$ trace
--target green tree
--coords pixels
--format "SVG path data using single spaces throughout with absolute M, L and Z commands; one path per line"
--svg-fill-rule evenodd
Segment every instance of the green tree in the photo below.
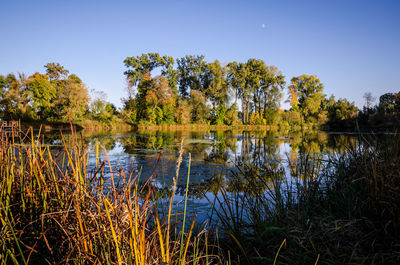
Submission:
M 56 63 L 52 62 L 54 63 L 49 63 L 44 66 L 46 70 L 46 75 L 48 76 L 49 80 L 64 80 L 68 77 L 69 71 L 67 70 L 62 66 L 58 63 Z
M 53 102 L 56 95 L 56 88 L 52 85 L 47 76 L 39 73 L 36 73 L 28 78 L 27 87 L 27 92 L 32 101 L 32 103 L 34 110 L 41 119 L 47 119 L 51 115 L 51 111 L 54 104 Z
M 288 110 L 290 111 L 285 111 L 282 115 L 282 119 L 288 122 L 289 125 L 300 125 L 301 123 L 301 115 L 298 111 L 292 110 Z
M 202 92 L 197 90 L 191 90 L 190 95 L 190 104 L 192 112 L 192 122 L 197 123 L 206 123 L 209 118 L 210 111 L 209 108 L 206 103 L 206 98 Z
M 136 123 L 137 119 L 137 112 L 136 99 L 131 97 L 127 98 L 129 99 L 123 99 L 123 107 L 121 112 L 121 116 L 123 120 L 127 122 L 132 124 Z
M 214 124 L 219 125 L 224 125 L 226 120 L 226 107 L 224 105 L 220 105 L 216 110 L 215 116 L 213 122 Z
M 74 74 L 69 75 L 69 71 L 58 63 L 49 63 L 45 65 L 46 74 L 36 73 L 28 77 L 24 74 L 17 74 L 19 75 L 9 74 L 5 77 L 0 75 L 0 109 L 3 113 L 3 117 L 9 119 L 26 119 L 30 120 L 35 119 L 54 121 L 68 121 L 69 117 L 74 121 L 82 120 L 87 109 L 87 105 L 89 98 L 85 84 Z
M 162 64 L 161 75 L 166 77 L 168 82 L 168 85 L 171 89 L 174 94 L 174 98 L 178 96 L 177 84 L 178 85 L 179 74 L 178 70 L 174 69 L 174 63 L 175 63 L 173 58 L 169 56 L 163 56 L 162 59 Z
M 276 66 L 266 66 L 263 78 L 261 80 L 261 85 L 259 88 L 259 93 L 258 93 L 260 97 L 258 101 L 259 103 L 259 115 L 265 119 L 268 124 L 275 124 L 277 120 L 279 111 L 280 103 L 282 96 L 282 92 L 286 83 L 285 78 Z
M 357 117 L 358 113 L 358 108 L 353 104 L 355 103 L 351 103 L 346 99 L 340 99 L 335 102 L 335 103 L 328 107 L 328 116 L 330 125 L 334 127 L 341 128 L 345 128 L 351 126 L 354 119 Z
M 262 94 L 263 90 L 266 86 L 265 81 L 267 74 L 267 67 L 264 61 L 257 59 L 249 59 L 245 66 L 248 68 L 247 82 L 252 99 L 253 107 L 255 112 L 259 112 L 262 108 Z
M 112 108 L 107 109 L 107 106 L 110 105 L 107 101 L 107 97 L 105 93 L 102 91 L 92 91 L 91 101 L 90 104 L 90 112 L 92 115 L 94 119 L 99 120 L 104 122 L 108 119 L 110 118 L 109 111 L 113 112 Z
M 28 79 L 24 73 L 19 73 L 18 77 L 13 74 L 9 74 L 5 77 L 2 78 L 2 95 L 1 102 L 3 113 L 3 118 L 10 119 L 34 119 L 34 113 L 30 105 L 30 100 L 28 91 L 27 87 Z
M 0 97 L 3 98 L 5 92 L 8 86 L 8 83 L 6 77 L 2 75 L 0 75 Z
M 6 76 L 0 75 L 0 111 L 1 117 L 4 117 L 4 113 L 7 108 L 7 104 L 5 96 L 9 87 L 9 81 Z
M 244 90 L 246 82 L 246 69 L 245 64 L 242 63 L 232 62 L 227 65 L 228 70 L 227 78 L 227 82 L 233 91 L 235 96 L 235 99 L 234 104 L 238 105 L 237 104 L 238 98 L 242 96 L 242 93 Z
M 61 79 L 54 79 L 50 82 L 56 87 L 57 95 L 54 100 L 53 119 L 59 121 L 68 122 L 69 120 L 73 121 L 80 121 L 84 119 L 84 115 L 88 109 L 89 98 L 88 91 L 85 85 L 79 77 L 74 74 L 72 74 L 66 77 L 62 76 Z
M 167 120 L 171 120 L 171 112 L 172 114 L 172 121 L 174 116 L 170 105 L 173 105 L 175 102 L 174 95 L 171 88 L 168 86 L 168 82 L 165 76 L 156 76 L 153 79 L 149 73 L 148 73 L 143 76 L 142 81 L 138 84 L 137 107 L 137 121 L 142 122 L 153 124 L 159 124 L 163 121 Z M 170 115 L 164 115 L 167 110 Z
M 381 109 L 379 110 L 385 114 L 389 113 L 393 113 L 395 111 L 396 99 L 396 94 L 394 93 L 386 93 L 379 97 L 379 104 L 378 108 Z
M 253 108 L 255 112 L 258 112 L 260 107 L 260 94 L 261 80 L 265 73 L 265 63 L 261 60 L 256 59 L 252 58 L 247 61 L 245 66 L 246 68 L 246 79 L 245 86 L 242 92 L 242 111 L 244 115 L 244 123 L 250 123 L 250 114 Z
M 178 101 L 175 113 L 175 119 L 178 124 L 189 124 L 191 121 L 191 109 L 190 105 L 186 99 L 182 99 Z
M 249 123 L 251 117 L 253 123 L 275 123 L 277 119 L 282 95 L 282 91 L 285 85 L 284 75 L 274 66 L 267 66 L 264 61 L 252 58 L 245 63 L 230 62 L 227 66 L 227 82 L 235 95 L 235 105 L 240 97 L 242 107 L 243 121 L 245 123 Z M 257 112 L 253 115 L 249 115 L 253 112 Z
M 127 77 L 129 84 L 128 88 L 132 89 L 136 87 L 141 81 L 147 73 L 151 73 L 155 69 L 161 67 L 161 74 L 167 78 L 169 87 L 170 87 L 174 90 L 176 89 L 177 81 L 177 72 L 173 69 L 174 63 L 174 58 L 167 56 L 161 56 L 157 53 L 147 53 L 139 56 L 127 57 L 124 61 L 125 66 L 129 69 L 124 72 Z M 131 95 L 135 94 L 130 92 L 129 94 Z
M 79 121 L 84 119 L 84 115 L 88 108 L 88 104 L 90 99 L 88 94 L 88 90 L 85 84 L 81 80 L 80 78 L 73 74 L 69 75 L 67 81 L 64 92 L 65 92 L 63 112 L 65 112 L 63 116 L 65 121 L 66 115 L 69 115 L 72 121 Z
M 317 77 L 312 75 L 303 75 L 296 77 L 291 78 L 291 84 L 289 87 L 289 92 L 292 93 L 294 92 L 296 97 L 298 101 L 298 106 L 299 110 L 306 121 L 312 121 L 317 119 L 317 115 L 321 108 L 321 104 L 323 101 L 325 96 L 323 93 L 323 85 Z
M 217 109 L 221 110 L 218 112 L 219 118 L 222 122 L 225 118 L 220 115 L 224 115 L 225 111 L 221 111 L 226 108 L 226 105 L 228 101 L 229 85 L 228 87 L 226 76 L 226 68 L 222 66 L 217 59 L 215 62 L 207 64 L 205 68 L 206 73 L 204 75 L 204 94 L 208 100 L 210 100 L 212 107 L 212 111 L 214 120 L 216 119 Z
M 188 98 L 192 90 L 200 91 L 204 93 L 204 86 L 205 88 L 204 82 L 208 80 L 205 77 L 207 65 L 203 55 L 199 55 L 195 56 L 191 55 L 186 55 L 186 56 L 177 60 L 178 69 L 179 77 L 178 81 L 179 85 L 179 91 L 181 96 Z
M 238 108 L 236 104 L 237 103 L 234 103 L 226 110 L 225 119 L 224 123 L 227 125 L 239 125 L 241 122 L 238 116 Z

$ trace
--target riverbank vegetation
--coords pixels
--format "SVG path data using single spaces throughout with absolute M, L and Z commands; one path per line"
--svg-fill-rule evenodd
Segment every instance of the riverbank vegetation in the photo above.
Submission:
M 374 104 L 375 99 L 371 93 L 366 93 L 364 96 L 366 103 L 362 110 L 359 113 L 357 121 L 358 125 L 362 129 L 374 128 L 382 130 L 388 129 L 389 130 L 397 130 L 400 125 L 399 121 L 400 113 L 400 92 L 398 93 L 386 93 L 380 96 L 376 104 Z
M 237 258 L 238 264 L 276 264 L 308 264 L 400 264 L 399 219 L 399 207 L 400 197 L 398 191 L 400 184 L 400 175 L 399 166 L 400 152 L 399 137 L 395 136 L 384 140 L 373 137 L 360 139 L 359 143 L 325 159 L 311 154 L 302 154 L 295 160 L 289 160 L 289 168 L 292 178 L 288 178 L 284 168 L 277 168 L 270 164 L 255 164 L 250 160 L 239 164 L 240 170 L 225 181 L 228 185 L 220 185 L 216 192 L 224 195 L 210 201 L 214 207 L 220 227 L 225 231 L 226 249 L 238 254 Z
M 84 142 L 75 134 L 67 138 L 62 137 L 63 148 L 55 152 L 42 142 L 40 135 L 35 137 L 31 130 L 17 138 L 8 138 L 2 133 L 0 153 L 0 263 L 5 264 L 182 264 L 208 264 L 212 262 L 224 264 L 222 257 L 214 254 L 219 252 L 206 230 L 202 229 L 194 230 L 195 218 L 186 217 L 186 208 L 184 213 L 177 212 L 174 200 L 174 187 L 168 203 L 162 208 L 156 199 L 155 186 L 155 175 L 147 176 L 147 181 L 139 185 L 140 175 L 117 168 L 111 168 L 110 161 L 101 161 L 98 157 L 104 147 L 96 145 L 96 165 L 88 169 L 89 154 Z M 187 176 L 188 172 L 179 172 L 179 162 L 175 179 Z M 178 161 L 181 161 L 183 150 Z
M 286 100 L 292 107 L 288 110 L 282 110 L 280 106 L 286 87 L 285 77 L 277 67 L 268 65 L 264 61 L 257 59 L 250 59 L 246 62 L 231 62 L 223 64 L 217 60 L 208 63 L 203 56 L 195 56 L 189 55 L 177 59 L 167 56 L 161 56 L 156 53 L 150 53 L 139 56 L 127 57 L 124 62 L 127 69 L 125 73 L 128 85 L 128 96 L 124 101 L 124 106 L 121 114 L 129 122 L 144 125 L 183 124 L 204 124 L 233 126 L 244 125 L 265 125 L 278 128 L 322 127 L 332 122 L 351 119 L 357 116 L 357 108 L 345 99 L 335 100 L 333 96 L 327 99 L 323 91 L 323 83 L 314 75 L 304 75 L 293 77 L 287 88 L 289 96 Z M 153 77 L 152 73 L 161 73 Z
M 291 78 L 289 82 L 278 68 L 258 59 L 250 59 L 245 62 L 231 62 L 223 64 L 219 61 L 207 62 L 204 56 L 187 55 L 181 58 L 175 59 L 169 56 L 162 56 L 157 53 L 149 53 L 138 56 L 128 57 L 123 61 L 126 67 L 127 95 L 122 101 L 122 109 L 108 102 L 105 92 L 90 90 L 76 74 L 72 74 L 58 63 L 47 63 L 43 74 L 38 72 L 30 76 L 23 73 L 0 75 L 0 118 L 7 120 L 14 119 L 30 124 L 44 123 L 48 125 L 62 123 L 68 125 L 69 121 L 84 128 L 114 128 L 119 127 L 130 128 L 140 126 L 242 126 L 266 126 L 265 128 L 298 130 L 313 128 L 338 130 L 343 129 L 349 130 L 397 127 L 396 118 L 398 114 L 397 107 L 398 95 L 389 93 L 382 96 L 378 106 L 367 105 L 362 111 L 346 99 L 337 99 L 325 96 L 323 83 L 317 76 L 306 74 Z M 287 102 L 291 107 L 285 110 L 281 108 L 281 101 Z
M 20 73 L 16 75 L 11 73 L 4 76 L 0 74 L 0 118 L 4 120 L 21 120 L 23 125 L 27 126 L 35 124 L 46 124 L 57 128 L 64 127 L 68 127 L 70 121 L 77 125 L 87 128 L 96 127 L 108 127 L 123 126 L 124 121 L 119 117 L 118 112 L 115 106 L 107 102 L 104 93 L 93 91 L 91 97 L 88 89 L 84 82 L 75 74 L 70 74 L 69 71 L 57 63 L 49 63 L 44 66 L 46 72 L 42 74 L 38 72 L 30 76 Z
M 61 137 L 63 147 L 55 152 L 46 146 L 40 136 L 36 136 L 31 131 L 16 138 L 9 138 L 3 133 L 0 151 L 0 256 L 1 262 L 19 264 L 54 263 L 211 264 L 398 264 L 400 260 L 399 250 L 400 202 L 398 190 L 400 178 L 399 166 L 400 148 L 398 136 L 391 136 L 385 139 L 365 138 L 359 140 L 357 144 L 328 157 L 316 156 L 311 153 L 299 153 L 295 159 L 289 158 L 287 169 L 274 162 L 262 163 L 254 156 L 237 163 L 237 169 L 224 179 L 214 178 L 200 190 L 209 198 L 213 214 L 207 227 L 203 227 L 196 222 L 196 215 L 177 205 L 186 204 L 188 183 L 182 191 L 183 203 L 174 200 L 177 183 L 190 177 L 190 155 L 188 162 L 188 172 L 179 170 L 184 150 L 180 148 L 175 177 L 166 198 L 160 195 L 156 186 L 157 169 L 150 176 L 139 176 L 136 170 L 111 167 L 110 161 L 99 159 L 101 151 L 106 156 L 105 150 L 99 143 L 95 147 L 95 153 L 90 154 L 84 141 L 75 134 L 69 137 Z M 91 169 L 88 163 L 89 159 L 95 159 L 95 164 Z M 213 192 L 218 196 L 209 196 Z
M 90 90 L 81 79 L 57 63 L 46 63 L 44 73 L 37 72 L 30 76 L 23 73 L 0 75 L 0 118 L 5 120 L 16 119 L 31 125 L 41 123 L 56 126 L 61 123 L 68 125 L 69 121 L 84 128 L 135 128 L 139 126 L 182 126 L 187 127 L 200 126 L 267 126 L 263 129 L 283 129 L 298 130 L 311 128 L 329 130 L 381 130 L 397 128 L 399 112 L 399 95 L 395 93 L 387 93 L 381 96 L 377 105 L 373 107 L 371 95 L 362 111 L 346 99 L 336 99 L 333 95 L 329 97 L 325 94 L 323 84 L 317 76 L 305 74 L 291 78 L 289 83 L 278 67 L 266 64 L 263 60 L 253 58 L 243 62 L 231 62 L 223 64 L 219 61 L 207 62 L 204 56 L 187 55 L 181 58 L 175 59 L 169 56 L 162 56 L 157 53 L 149 53 L 138 56 L 128 57 L 123 61 L 127 69 L 124 73 L 127 81 L 127 96 L 122 99 L 122 108 L 117 109 L 114 104 L 108 103 L 105 92 Z M 281 101 L 287 102 L 291 107 L 285 110 L 281 108 Z

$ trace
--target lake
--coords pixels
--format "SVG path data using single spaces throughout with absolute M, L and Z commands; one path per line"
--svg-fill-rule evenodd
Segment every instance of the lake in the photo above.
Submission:
M 181 148 L 183 149 L 183 155 L 179 173 L 176 202 L 183 201 L 189 165 L 189 153 L 191 157 L 189 181 L 189 192 L 188 209 L 193 212 L 197 212 L 200 220 L 204 220 L 212 207 L 204 196 L 212 199 L 214 195 L 218 194 L 218 185 L 227 184 L 231 175 L 238 171 L 238 165 L 248 164 L 260 169 L 266 165 L 274 169 L 283 169 L 288 179 L 293 178 L 292 173 L 296 159 L 305 155 L 312 156 L 313 160 L 324 158 L 327 154 L 344 151 L 351 145 L 357 144 L 358 136 L 354 134 L 329 133 L 312 131 L 300 133 L 261 131 L 222 130 L 184 131 L 186 130 L 170 131 L 147 130 L 143 131 L 116 133 L 106 133 L 90 131 L 82 131 L 82 138 L 89 151 L 89 167 L 93 168 L 96 164 L 96 142 L 103 146 L 105 151 L 100 152 L 99 158 L 106 161 L 105 173 L 110 176 L 109 162 L 114 173 L 120 168 L 135 175 L 140 175 L 140 180 L 145 181 L 151 176 L 155 176 L 157 188 L 161 191 L 165 191 L 168 198 L 174 177 L 176 176 L 177 162 Z M 51 145 L 56 146 L 62 143 L 59 135 L 46 135 L 46 141 Z M 209 181 L 219 179 L 220 181 Z

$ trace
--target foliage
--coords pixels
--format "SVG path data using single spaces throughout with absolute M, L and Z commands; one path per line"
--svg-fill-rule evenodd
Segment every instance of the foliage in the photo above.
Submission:
M 300 125 L 302 121 L 301 115 L 298 111 L 292 110 L 288 110 L 290 111 L 285 111 L 282 115 L 282 119 L 286 121 L 291 125 Z
M 103 92 L 94 92 L 90 105 L 90 112 L 94 120 L 98 120 L 106 123 L 106 122 L 111 120 L 117 113 L 116 107 L 112 104 L 106 101 L 106 94 Z
M 45 66 L 46 70 L 46 74 L 36 73 L 28 77 L 24 74 L 18 74 L 18 77 L 13 74 L 8 74 L 6 77 L 0 76 L 0 108 L 3 118 L 10 119 L 62 121 L 78 121 L 82 119 L 87 109 L 88 95 L 87 90 L 83 82 L 74 74 L 68 75 L 70 72 L 57 63 L 50 63 Z
M 246 65 L 243 63 L 239 63 L 235 61 L 230 63 L 227 66 L 228 69 L 227 80 L 228 85 L 233 89 L 235 96 L 235 100 L 234 104 L 238 105 L 237 104 L 238 98 L 241 97 L 245 87 L 246 79 L 245 81 L 246 75 Z
M 87 147 L 74 132 L 71 137 L 62 136 L 63 148 L 56 152 L 50 151 L 40 135 L 34 136 L 31 128 L 27 133 L 21 132 L 21 137 L 9 140 L 2 134 L 0 149 L 0 259 L 3 264 L 171 264 L 207 264 L 212 263 L 224 264 L 224 259 L 210 255 L 213 249 L 209 244 L 209 235 L 205 229 L 194 230 L 194 220 L 185 214 L 177 213 L 174 197 L 178 185 L 175 180 L 169 198 L 163 200 L 158 197 L 154 180 L 155 176 L 140 176 L 131 171 L 118 170 L 111 168 L 110 161 L 102 161 L 99 155 L 107 157 L 104 147 L 96 143 L 96 165 L 90 168 L 88 162 L 89 158 Z M 181 148 L 179 161 L 182 161 L 183 149 Z M 146 177 L 144 184 L 138 181 Z M 184 198 L 185 206 L 188 198 L 186 194 Z M 174 180 L 181 176 L 177 173 Z M 177 164 L 178 172 L 181 162 Z M 160 209 L 161 204 L 167 206 Z
M 204 88 L 207 86 L 203 83 L 206 81 L 204 76 L 206 71 L 207 65 L 204 59 L 203 55 L 192 56 L 186 55 L 186 56 L 177 60 L 177 68 L 179 75 L 179 91 L 182 97 L 186 97 L 186 98 L 190 95 L 192 90 L 200 91 L 204 93 Z
M 217 59 L 215 62 L 207 64 L 205 76 L 206 82 L 204 89 L 204 95 L 211 101 L 212 107 L 214 113 L 217 107 L 224 107 L 228 100 L 228 86 L 226 82 L 226 70 Z
M 55 111 L 56 117 L 62 121 L 67 122 L 68 120 L 75 121 L 80 121 L 84 119 L 84 116 L 88 108 L 89 99 L 88 90 L 85 85 L 77 75 L 71 74 L 66 79 L 62 80 L 56 80 L 52 81 L 56 84 L 57 94 L 58 96 L 55 100 Z
M 190 95 L 190 104 L 192 112 L 192 122 L 197 123 L 206 123 L 210 115 L 209 108 L 206 104 L 206 99 L 202 92 L 197 90 L 191 90 Z
M 22 119 L 20 118 L 33 119 L 35 114 L 32 110 L 29 105 L 30 101 L 27 87 L 28 79 L 25 74 L 19 73 L 17 77 L 13 74 L 8 74 L 5 78 L 3 75 L 1 79 L 2 87 L 1 92 L 2 96 L 1 101 L 1 108 L 3 111 L 3 118 L 10 119 Z
M 342 100 L 336 101 L 333 96 L 327 99 L 323 92 L 323 85 L 317 76 L 304 74 L 293 78 L 287 89 L 289 95 L 287 101 L 291 107 L 290 112 L 280 109 L 282 91 L 286 84 L 285 78 L 277 67 L 266 64 L 263 60 L 252 58 L 244 62 L 230 62 L 224 65 L 220 61 L 206 62 L 204 55 L 189 55 L 176 59 L 166 55 L 162 56 L 157 53 L 146 53 L 139 56 L 127 57 L 124 61 L 126 68 L 125 74 L 128 88 L 128 97 L 122 100 L 123 106 L 119 111 L 114 105 L 96 96 L 90 101 L 87 87 L 81 79 L 58 63 L 49 63 L 45 65 L 45 74 L 37 73 L 27 77 L 24 73 L 0 75 L 0 117 L 4 119 L 20 119 L 28 121 L 66 122 L 70 120 L 75 123 L 90 119 L 100 122 L 107 123 L 121 119 L 130 124 L 142 123 L 150 125 L 191 123 L 227 125 L 251 124 L 256 125 L 274 125 L 283 128 L 287 126 L 324 127 L 332 129 L 341 129 L 355 130 L 357 126 L 362 129 L 384 129 L 400 127 L 400 93 L 386 93 L 379 98 L 379 105 L 373 106 L 374 98 L 371 93 L 365 93 L 366 105 L 357 115 L 354 104 Z M 153 78 L 152 73 L 160 74 Z
M 365 93 L 366 103 L 361 111 L 359 111 L 357 121 L 359 128 L 363 130 L 395 130 L 400 127 L 399 116 L 400 118 L 400 92 L 395 93 L 385 93 L 379 97 L 379 102 L 377 105 L 373 105 L 374 99 L 370 93 Z
M 351 120 L 357 117 L 358 111 L 357 107 L 353 103 L 349 103 L 347 99 L 340 99 L 333 104 L 333 105 L 328 108 L 329 115 L 329 119 L 330 123 L 334 123 L 346 121 Z
M 312 75 L 302 75 L 297 77 L 293 77 L 291 80 L 291 85 L 289 86 L 290 102 L 293 110 L 298 110 L 302 115 L 307 122 L 312 118 L 317 119 L 317 115 L 321 108 L 321 103 L 323 102 L 325 95 L 321 92 L 323 92 L 323 85 L 317 77 Z
M 127 99 L 123 99 L 123 108 L 121 112 L 121 115 L 122 119 L 131 124 L 137 123 L 136 122 L 137 118 L 137 113 L 136 100 L 133 98 L 129 98 Z
M 241 122 L 238 116 L 238 108 L 236 104 L 234 103 L 226 110 L 225 119 L 225 124 L 228 125 L 232 126 L 236 126 L 241 124 Z
M 44 66 L 46 70 L 46 74 L 52 82 L 53 81 L 58 81 L 66 79 L 68 77 L 69 71 L 62 66 L 58 63 L 49 63 Z
M 221 107 L 220 105 L 216 111 L 215 118 L 213 122 L 213 124 L 218 125 L 222 125 L 226 124 L 226 109 L 222 104 Z
M 142 123 L 155 124 L 160 124 L 164 121 L 169 122 L 173 121 L 173 106 L 175 102 L 174 95 L 171 88 L 168 85 L 167 79 L 163 76 L 157 76 L 153 78 L 148 73 L 143 76 L 142 80 L 138 86 L 138 92 L 136 100 L 138 110 L 137 115 L 137 120 Z
M 140 83 L 146 74 L 150 74 L 153 70 L 159 67 L 162 67 L 163 74 L 167 73 L 171 74 L 171 83 L 176 84 L 176 75 L 170 71 L 171 68 L 174 63 L 174 58 L 167 56 L 161 56 L 157 53 L 150 53 L 146 54 L 143 54 L 140 56 L 127 57 L 124 61 L 125 66 L 129 69 L 123 73 L 127 76 L 131 88 L 136 85 Z
M 191 109 L 189 104 L 187 100 L 183 99 L 182 99 L 178 101 L 175 113 L 175 119 L 178 124 L 190 124 L 191 120 Z
M 51 113 L 51 109 L 53 100 L 56 95 L 56 89 L 52 85 L 46 76 L 42 75 L 38 73 L 33 74 L 35 75 L 30 76 L 27 85 L 27 92 L 31 100 L 32 98 L 34 111 L 38 113 L 38 116 L 42 119 L 46 119 Z
M 400 111 L 400 93 L 386 93 L 379 97 L 379 100 L 378 111 L 383 114 L 393 114 Z

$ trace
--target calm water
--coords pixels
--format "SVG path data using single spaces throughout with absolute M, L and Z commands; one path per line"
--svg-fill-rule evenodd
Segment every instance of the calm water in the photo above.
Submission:
M 189 152 L 191 156 L 190 173 L 190 199 L 187 206 L 193 211 L 197 211 L 199 215 L 205 217 L 211 206 L 203 195 L 213 196 L 212 192 L 205 190 L 211 178 L 227 179 L 237 168 L 237 164 L 244 161 L 249 164 L 259 167 L 264 164 L 268 164 L 275 168 L 283 167 L 286 171 L 286 176 L 290 179 L 289 160 L 294 161 L 304 154 L 311 154 L 318 157 L 323 157 L 327 154 L 340 151 L 357 142 L 357 136 L 349 134 L 331 134 L 323 132 L 291 133 L 284 133 L 260 131 L 140 131 L 125 133 L 113 133 L 83 132 L 83 138 L 90 151 L 90 166 L 93 167 L 96 163 L 95 147 L 97 141 L 106 149 L 107 157 L 103 151 L 99 157 L 103 160 L 108 158 L 114 171 L 121 168 L 127 171 L 132 171 L 135 175 L 140 173 L 140 179 L 144 180 L 153 175 L 157 177 L 157 187 L 168 191 L 176 174 L 176 164 L 181 145 L 183 149 L 183 159 L 180 169 L 178 190 L 176 198 L 177 202 L 183 199 L 189 162 Z M 56 145 L 61 143 L 58 136 L 49 136 L 48 143 Z M 219 187 L 209 187 L 215 191 Z M 106 167 L 106 172 L 109 172 L 109 167 Z

